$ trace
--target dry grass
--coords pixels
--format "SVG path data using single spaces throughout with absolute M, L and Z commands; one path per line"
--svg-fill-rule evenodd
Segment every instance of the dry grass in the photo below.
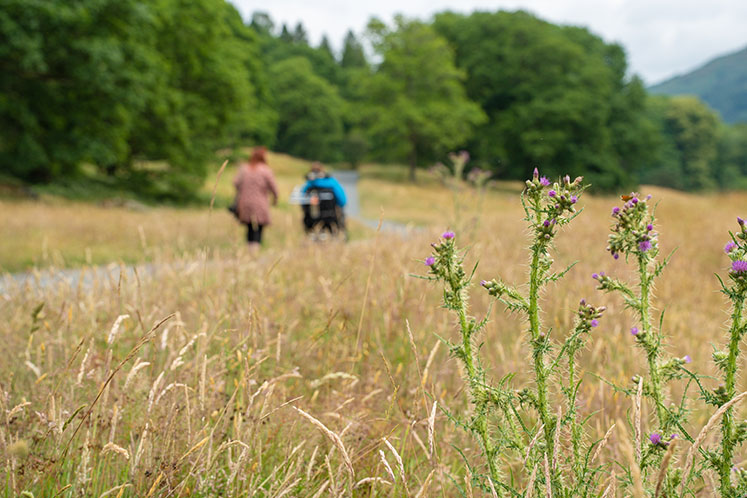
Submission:
M 0 231 L 3 235 L 3 242 L 0 246 L 0 273 L 21 271 L 36 267 L 64 267 L 105 264 L 114 261 L 130 263 L 168 259 L 193 253 L 205 247 L 225 250 L 234 249 L 243 244 L 244 230 L 225 209 L 234 196 L 233 181 L 236 169 L 235 164 L 227 167 L 220 177 L 216 190 L 217 203 L 211 215 L 207 206 L 183 208 L 147 206 L 130 201 L 121 202 L 115 199 L 107 203 L 94 204 L 65 200 L 54 197 L 43 197 L 40 201 L 0 199 Z M 273 209 L 274 224 L 266 233 L 268 247 L 298 245 L 301 240 L 299 208 L 286 202 L 294 186 L 302 184 L 304 174 L 309 168 L 308 162 L 280 154 L 269 154 L 269 161 L 276 175 L 281 196 L 278 206 Z M 212 194 L 220 164 L 216 162 L 213 174 L 207 179 L 204 190 L 207 197 Z M 369 232 L 353 222 L 350 236 L 358 239 Z
M 206 264 L 168 248 L 179 245 L 177 235 L 151 219 L 159 210 L 126 214 L 142 221 L 150 247 L 165 247 L 151 256 L 141 251 L 135 259 L 152 257 L 161 263 L 153 273 L 96 281 L 88 288 L 61 283 L 42 289 L 11 289 L 0 295 L 0 316 L 6 361 L 0 363 L 0 453 L 6 466 L 3 492 L 9 496 L 28 489 L 38 496 L 180 496 L 399 496 L 407 492 L 429 496 L 458 496 L 454 482 L 463 483 L 467 470 L 452 444 L 459 445 L 476 465 L 476 446 L 451 426 L 439 409 L 465 411 L 459 370 L 443 347 L 435 349 L 436 335 L 455 337 L 454 323 L 440 307 L 439 289 L 408 275 L 423 272 L 420 260 L 446 224 L 457 229 L 460 244 L 470 246 L 468 261 L 480 260 L 477 277 L 522 281 L 526 267 L 522 250 L 526 242 L 518 198 L 507 190 L 487 194 L 480 218 L 475 212 L 477 195 L 463 191 L 461 221 L 451 216 L 452 194 L 432 182 L 419 187 L 393 185 L 372 178 L 360 188 L 375 187 L 387 203 L 387 217 L 406 219 L 413 212 L 431 228 L 405 238 L 383 233 L 374 241 L 346 245 L 302 246 L 293 238 L 276 242 L 259 258 L 252 258 L 230 242 L 211 251 Z M 746 194 L 702 198 L 660 189 L 643 189 L 662 201 L 659 211 L 663 250 L 679 249 L 657 288 L 659 307 L 667 309 L 664 325 L 671 339 L 667 347 L 672 354 L 693 356 L 692 369 L 711 375 L 710 343 L 721 344 L 726 302 L 718 293 L 714 275 L 727 265 L 721 249 L 739 209 L 747 205 Z M 631 318 L 620 302 L 595 291 L 592 271 L 627 273 L 623 261 L 614 262 L 604 250 L 612 198 L 585 198 L 586 211 L 559 240 L 557 265 L 580 260 L 544 306 L 545 320 L 559 336 L 571 327 L 574 307 L 581 297 L 609 308 L 582 358 L 582 367 L 622 384 L 645 368 L 628 332 Z M 518 371 L 517 383 L 529 377 L 521 323 L 497 311 L 485 332 L 483 352 L 492 376 Z M 600 440 L 613 424 L 630 416 L 631 402 L 589 375 L 580 394 L 582 414 L 602 410 L 591 419 L 593 436 Z M 618 439 L 625 431 L 617 427 L 598 458 L 603 461 L 636 459 Z M 118 221 L 119 240 L 136 250 L 140 247 L 136 221 Z M 691 435 L 696 435 L 712 414 L 696 401 Z M 476 288 L 472 302 L 474 314 L 485 312 L 488 298 Z M 234 226 L 215 215 L 210 227 L 212 238 Z M 59 230 L 74 232 L 75 220 L 55 212 Z M 186 232 L 204 238 L 204 217 Z M 651 414 L 643 406 L 642 429 L 645 439 Z M 148 336 L 153 325 L 174 312 L 174 317 Z M 82 229 L 95 233 L 102 226 L 93 221 Z M 36 322 L 31 317 L 39 303 L 45 304 Z M 116 371 L 141 340 L 147 341 Z M 363 208 L 378 214 L 377 200 Z M 111 333 L 115 321 L 124 314 L 117 333 Z M 520 470 L 522 461 L 506 462 Z

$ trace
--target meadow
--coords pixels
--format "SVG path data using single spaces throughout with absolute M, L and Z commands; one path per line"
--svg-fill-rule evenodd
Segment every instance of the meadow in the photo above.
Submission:
M 478 264 L 469 312 L 483 317 L 492 301 L 476 282 L 499 276 L 509 282 L 522 282 L 528 269 L 525 250 L 529 240 L 517 184 L 501 183 L 480 192 L 466 185 L 450 189 L 424 173 L 416 186 L 399 182 L 399 171 L 364 165 L 359 186 L 363 215 L 414 224 L 407 235 L 356 227 L 352 243 L 311 244 L 302 240 L 299 212 L 284 202 L 276 209 L 266 248 L 257 257 L 244 250 L 240 231 L 224 208 L 231 196 L 231 169 L 219 177 L 215 209 L 81 204 L 49 197 L 36 201 L 0 200 L 0 227 L 5 235 L 0 260 L 5 272 L 33 267 L 57 268 L 105 263 L 155 263 L 151 271 L 105 279 L 92 273 L 90 286 L 61 281 L 42 288 L 9 283 L 0 293 L 0 319 L 5 358 L 0 364 L 0 452 L 5 463 L 3 493 L 7 496 L 381 496 L 479 496 L 484 492 L 472 485 L 471 472 L 483 466 L 476 443 L 454 427 L 443 410 L 466 416 L 471 412 L 463 391 L 463 372 L 438 337 L 457 339 L 456 321 L 441 307 L 441 288 L 412 276 L 427 273 L 422 261 L 445 229 L 454 230 L 461 247 L 468 247 L 466 267 Z M 560 334 L 572 327 L 575 307 L 581 298 L 608 308 L 581 356 L 582 383 L 579 410 L 590 417 L 590 438 L 599 439 L 617 423 L 599 457 L 601 462 L 628 462 L 626 422 L 631 416 L 631 399 L 614 391 L 606 381 L 624 385 L 646 368 L 629 333 L 632 317 L 618 296 L 601 294 L 590 275 L 602 271 L 630 277 L 632 268 L 605 251 L 612 207 L 621 203 L 618 197 L 584 195 L 581 216 L 557 237 L 556 265 L 579 263 L 543 296 L 544 321 Z M 666 349 L 676 356 L 692 356 L 692 371 L 715 376 L 711 345 L 723 345 L 729 306 L 713 274 L 724 275 L 729 263 L 722 249 L 747 201 L 744 193 L 693 195 L 660 188 L 640 188 L 659 202 L 657 213 L 662 254 L 678 249 L 656 287 L 655 307 L 665 313 Z M 513 371 L 518 385 L 530 378 L 524 321 L 496 306 L 479 342 L 489 377 L 498 379 Z M 285 200 L 308 164 L 287 157 L 271 156 Z M 692 401 L 689 433 L 697 433 L 713 412 L 700 401 Z M 715 496 L 715 478 L 708 472 L 691 487 L 694 496 Z M 522 486 L 522 458 L 506 457 Z M 644 433 L 653 417 L 643 406 Z M 684 447 L 669 465 L 682 466 Z M 214 175 L 205 185 L 209 192 L 217 181 Z M 737 392 L 747 389 L 742 377 Z

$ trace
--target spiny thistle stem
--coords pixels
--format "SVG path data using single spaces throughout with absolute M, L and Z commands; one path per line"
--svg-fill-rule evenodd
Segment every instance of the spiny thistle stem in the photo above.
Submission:
M 546 381 L 547 373 L 544 356 L 544 348 L 538 343 L 544 339 L 541 335 L 541 322 L 539 314 L 539 293 L 542 283 L 539 273 L 540 269 L 540 254 L 545 251 L 541 242 L 537 241 L 533 247 L 530 274 L 530 286 L 528 315 L 530 326 L 531 343 L 535 345 L 533 351 L 534 367 L 537 395 L 537 409 L 544 428 L 545 443 L 549 461 L 553 461 L 554 451 L 554 434 L 555 425 L 552 414 L 548 411 L 547 390 L 547 385 Z M 541 211 L 537 209 L 538 224 L 541 220 Z
M 612 228 L 607 249 L 616 260 L 622 255 L 635 258 L 638 263 L 638 295 L 625 283 L 601 273 L 592 275 L 599 283 L 598 289 L 610 292 L 620 292 L 627 307 L 631 308 L 638 315 L 639 325 L 631 327 L 631 333 L 636 339 L 637 344 L 645 352 L 649 373 L 644 392 L 652 401 L 658 428 L 667 432 L 677 422 L 668 415 L 665 404 L 664 383 L 668 380 L 680 377 L 679 366 L 682 360 L 673 360 L 668 363 L 662 363 L 662 331 L 652 325 L 651 306 L 653 281 L 661 272 L 668 262 L 657 263 L 656 258 L 659 252 L 658 235 L 654 230 L 655 217 L 649 210 L 648 200 L 651 196 L 642 199 L 635 193 L 622 197 L 626 202 L 622 208 L 616 207 L 612 209 L 612 216 L 615 220 L 615 224 Z M 664 375 L 663 369 L 668 369 L 669 374 Z
M 581 457 L 581 448 L 582 432 L 578 420 L 576 397 L 577 390 L 576 389 L 575 364 L 575 347 L 568 354 L 568 392 L 567 394 L 568 416 L 571 426 L 571 441 L 573 449 L 573 469 L 577 483 L 583 482 L 582 464 Z
M 563 387 L 566 397 L 566 401 L 568 410 L 566 416 L 570 423 L 571 441 L 573 449 L 573 459 L 572 468 L 577 485 L 585 481 L 585 465 L 581 456 L 582 434 L 582 428 L 578 421 L 577 398 L 576 355 L 584 344 L 582 336 L 598 325 L 598 320 L 606 309 L 604 306 L 596 308 L 588 304 L 582 299 L 579 305 L 577 323 L 574 331 L 566 340 L 561 351 L 558 355 L 556 362 L 550 368 L 551 372 L 563 355 L 567 356 L 568 366 L 568 382 L 567 387 Z M 563 385 L 562 378 L 559 384 Z
M 653 278 L 648 269 L 648 262 L 645 253 L 638 255 L 639 270 L 640 302 L 639 314 L 641 322 L 641 327 L 644 335 L 648 338 L 649 346 L 646 351 L 647 361 L 649 369 L 650 381 L 650 392 L 655 405 L 655 410 L 659 427 L 664 427 L 666 414 L 663 403 L 662 394 L 661 378 L 658 364 L 662 342 L 660 332 L 652 330 L 650 312 L 650 288 Z
M 473 319 L 468 316 L 467 291 L 470 281 L 463 269 L 463 259 L 457 255 L 453 232 L 445 232 L 442 236 L 443 241 L 439 244 L 433 244 L 435 255 L 424 260 L 437 280 L 442 280 L 446 285 L 444 292 L 444 305 L 457 315 L 461 337 L 461 345 L 452 347 L 452 351 L 462 362 L 465 368 L 471 401 L 475 407 L 475 412 L 468 427 L 477 435 L 487 461 L 489 470 L 489 477 L 493 482 L 497 492 L 502 496 L 501 477 L 495 461 L 495 450 L 488 427 L 489 402 L 490 398 L 489 388 L 485 385 L 483 373 L 477 365 L 471 337 L 479 328 Z
M 743 336 L 742 311 L 744 306 L 745 296 L 740 294 L 735 297 L 733 305 L 734 307 L 731 320 L 729 348 L 725 374 L 725 388 L 727 400 L 732 400 L 737 393 L 735 387 L 739 350 L 739 344 Z M 722 452 L 718 467 L 720 479 L 720 489 L 722 497 L 728 497 L 733 496 L 731 481 L 731 472 L 734 450 L 737 443 L 735 439 L 734 420 L 733 408 L 729 408 L 724 414 L 722 420 L 722 442 L 721 446 Z
M 467 305 L 462 296 L 462 291 L 456 292 L 452 286 L 452 291 L 455 295 L 455 306 L 457 310 L 462 338 L 462 355 L 468 378 L 472 399 L 476 409 L 474 424 L 480 438 L 488 463 L 491 480 L 495 483 L 499 483 L 499 474 L 494 460 L 493 449 L 487 425 L 487 404 L 488 396 L 486 390 L 474 364 L 474 357 L 472 349 L 472 336 L 473 328 L 467 316 Z
M 539 302 L 540 291 L 543 286 L 553 279 L 547 275 L 551 262 L 547 249 L 557 232 L 557 228 L 567 223 L 574 217 L 576 212 L 574 206 L 584 188 L 580 177 L 572 182 L 568 176 L 551 186 L 547 178 L 539 176 L 536 170 L 533 179 L 526 182 L 526 195 L 529 200 L 529 208 L 525 204 L 526 220 L 535 235 L 531 250 L 528 305 L 525 310 L 529 323 L 529 338 L 533 348 L 532 352 L 536 389 L 536 409 L 543 425 L 544 449 L 549 462 L 555 462 L 555 439 L 556 421 L 548 405 L 548 378 L 551 372 L 546 360 L 546 354 L 549 350 L 550 340 L 542 331 Z M 562 482 L 558 477 L 558 471 L 554 468 L 551 473 L 552 487 L 555 493 L 560 493 L 562 489 Z M 499 288 L 494 286 L 488 290 L 499 298 Z
M 732 262 L 729 274 L 732 285 L 728 288 L 722 283 L 722 291 L 729 297 L 732 302 L 731 324 L 729 330 L 729 338 L 728 351 L 726 355 L 721 352 L 713 353 L 717 364 L 723 371 L 724 384 L 717 391 L 716 405 L 721 406 L 736 397 L 736 382 L 740 352 L 740 343 L 747 329 L 747 325 L 743 319 L 744 308 L 747 297 L 747 228 L 743 219 L 736 218 L 741 230 L 723 249 Z M 721 454 L 716 462 L 720 483 L 720 492 L 722 497 L 733 497 L 737 496 L 731 480 L 733 461 L 735 449 L 745 438 L 744 427 L 738 429 L 735 424 L 733 408 L 729 407 L 724 414 L 721 423 Z

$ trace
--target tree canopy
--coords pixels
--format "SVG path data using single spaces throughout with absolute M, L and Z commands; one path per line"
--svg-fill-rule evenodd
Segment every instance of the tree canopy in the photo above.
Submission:
M 632 182 L 624 164 L 637 158 L 639 144 L 645 137 L 628 134 L 621 138 L 615 131 L 632 125 L 632 132 L 638 131 L 637 120 L 643 109 L 645 95 L 638 79 L 627 80 L 625 54 L 619 45 L 606 43 L 583 28 L 557 26 L 541 20 L 528 13 L 520 12 L 478 12 L 468 15 L 445 13 L 436 16 L 434 27 L 447 38 L 455 49 L 457 63 L 468 74 L 465 84 L 468 96 L 478 102 L 488 117 L 487 123 L 477 129 L 470 143 L 475 163 L 495 168 L 504 176 L 523 179 L 535 166 L 552 175 L 563 173 L 588 175 L 593 183 L 606 189 Z
M 309 61 L 302 57 L 294 57 L 277 62 L 269 69 L 273 84 L 274 101 L 279 115 L 276 149 L 299 157 L 327 161 L 339 160 L 342 137 L 342 111 L 343 105 L 335 87 L 321 77 L 315 74 Z
M 245 25 L 234 8 L 222 0 L 161 0 L 145 3 L 134 0 L 87 0 L 64 2 L 7 0 L 0 12 L 0 112 L 0 165 L 4 171 L 27 181 L 45 181 L 74 176 L 82 163 L 91 163 L 129 183 L 134 188 L 145 188 L 158 197 L 183 197 L 200 186 L 205 174 L 205 164 L 215 149 L 242 136 L 269 138 L 265 128 L 272 122 L 272 111 L 261 101 L 266 91 L 255 33 Z M 256 122 L 244 120 L 250 109 L 260 109 Z M 145 161 L 160 165 L 152 168 L 143 167 Z
M 369 114 L 367 125 L 376 156 L 383 160 L 407 161 L 410 166 L 410 178 L 415 179 L 415 166 L 434 162 L 439 157 L 466 142 L 474 126 L 483 122 L 484 116 L 478 105 L 467 99 L 462 83 L 465 75 L 455 67 L 453 51 L 443 37 L 439 36 L 432 27 L 424 23 L 397 17 L 393 29 L 375 20 L 369 24 L 369 30 L 374 40 L 374 48 L 383 60 L 366 84 Z
M 526 12 L 439 13 L 430 22 L 397 16 L 390 25 L 373 18 L 364 34 L 348 31 L 343 40 L 311 39 L 303 23 L 277 25 L 266 12 L 254 12 L 246 22 L 227 0 L 4 0 L 0 20 L 0 175 L 31 183 L 76 180 L 92 173 L 155 198 L 185 199 L 199 189 L 217 150 L 259 143 L 299 157 L 355 165 L 367 160 L 409 164 L 412 178 L 417 167 L 433 164 L 455 149 L 469 150 L 474 165 L 500 178 L 523 179 L 537 166 L 547 175 L 586 175 L 596 188 L 612 190 L 644 181 L 687 190 L 747 187 L 747 135 L 744 125 L 725 125 L 714 112 L 694 97 L 651 97 L 628 67 L 623 47 L 605 41 L 584 28 L 555 25 Z

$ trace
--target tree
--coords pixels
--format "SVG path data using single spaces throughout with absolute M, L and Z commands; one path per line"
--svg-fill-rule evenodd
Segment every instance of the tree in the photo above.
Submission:
M 341 149 L 343 159 L 348 162 L 353 169 L 357 169 L 365 157 L 368 152 L 368 142 L 364 134 L 360 130 L 353 129 L 348 132 L 344 138 Z
M 640 183 L 659 185 L 677 189 L 685 189 L 685 180 L 682 173 L 681 154 L 670 135 L 665 132 L 665 115 L 669 105 L 667 97 L 651 96 L 647 98 L 647 112 L 650 122 L 654 124 L 655 131 L 652 135 L 653 143 L 648 155 L 636 168 Z
M 85 0 L 65 2 L 6 0 L 0 14 L 0 166 L 4 172 L 30 182 L 50 181 L 77 174 L 80 163 L 89 163 L 120 184 L 155 197 L 186 198 L 202 186 L 207 165 L 217 148 L 233 144 L 240 137 L 253 139 L 274 137 L 274 115 L 267 105 L 268 89 L 254 31 L 245 26 L 236 9 L 224 0 Z
M 455 68 L 453 52 L 446 41 L 428 25 L 421 22 L 406 20 L 399 16 L 395 18 L 395 30 L 374 19 L 369 25 L 369 31 L 374 41 L 374 48 L 383 60 L 368 82 L 369 108 L 367 127 L 378 158 L 385 160 L 407 160 L 410 167 L 410 177 L 414 182 L 416 166 L 433 160 L 464 143 L 475 126 L 483 121 L 484 116 L 478 106 L 466 97 L 462 83 L 464 74 Z
M 279 37 L 282 41 L 289 43 L 293 43 L 293 36 L 288 29 L 287 24 L 283 23 Z
M 686 97 L 673 97 L 669 102 L 669 106 L 664 116 L 665 133 L 670 136 L 681 155 L 682 170 L 685 190 L 695 190 L 712 188 L 716 185 L 711 167 L 716 158 L 718 145 L 718 130 L 719 120 L 717 114 L 696 97 Z
M 341 62 L 341 66 L 346 69 L 353 68 L 364 68 L 368 66 L 368 64 L 361 44 L 356 37 L 352 30 L 348 30 L 344 40 Z
M 255 11 L 252 15 L 250 26 L 260 35 L 272 35 L 275 26 L 272 20 L 270 15 L 266 12 L 262 11 Z
M 334 86 L 314 73 L 310 61 L 301 57 L 294 57 L 275 63 L 270 69 L 273 86 L 274 99 L 279 118 L 276 149 L 303 158 L 326 161 L 335 161 L 339 159 L 339 149 L 342 138 L 342 113 L 343 103 Z
M 280 61 L 291 58 L 302 57 L 309 60 L 315 73 L 336 85 L 340 84 L 341 80 L 340 68 L 327 41 L 325 46 L 326 36 L 318 48 L 310 47 L 307 42 L 300 42 L 295 39 L 295 34 L 291 34 L 286 25 L 283 25 L 280 35 L 276 37 L 270 31 L 261 27 L 272 23 L 268 16 L 268 19 L 258 23 L 258 27 L 251 26 L 258 37 L 262 58 L 268 67 Z M 300 23 L 296 28 L 297 33 L 299 28 L 306 37 L 304 27 Z
M 641 181 L 687 190 L 698 190 L 714 188 L 721 177 L 723 182 L 729 175 L 729 171 L 722 171 L 721 165 L 716 162 L 719 152 L 720 131 L 722 125 L 716 113 L 696 97 L 685 96 L 671 97 L 656 96 L 650 98 L 649 106 L 651 115 L 658 128 L 660 137 L 651 159 L 645 164 L 641 171 Z M 726 159 L 729 155 L 724 149 L 722 158 Z
M 646 138 L 638 124 L 644 114 L 643 91 L 639 81 L 626 78 L 625 52 L 617 45 L 608 45 L 585 29 L 556 26 L 538 19 L 529 13 L 519 12 L 477 12 L 470 15 L 443 13 L 436 16 L 434 26 L 455 48 L 457 65 L 467 73 L 465 85 L 468 97 L 479 103 L 489 119 L 474 134 L 469 146 L 476 165 L 489 168 L 510 178 L 525 178 L 535 166 L 550 176 L 565 173 L 586 175 L 597 188 L 614 189 L 633 181 L 629 165 L 635 163 L 645 149 Z
M 719 140 L 717 158 L 714 163 L 716 167 L 714 173 L 720 187 L 726 189 L 747 189 L 747 124 L 727 125 L 722 125 L 719 131 Z
M 75 174 L 80 163 L 88 161 L 106 165 L 118 162 L 128 154 L 128 133 L 137 113 L 146 106 L 143 94 L 152 84 L 155 69 L 150 43 L 154 20 L 149 10 L 134 0 L 83 0 L 72 3 L 35 0 L 5 0 L 0 11 L 0 147 L 0 170 L 30 182 L 48 181 Z
M 302 23 L 298 22 L 296 26 L 292 35 L 292 41 L 299 44 L 308 45 L 308 37 L 305 29 Z
M 326 35 L 324 35 L 317 50 L 333 60 L 335 59 L 335 57 L 331 47 L 328 39 Z
M 258 64 L 257 42 L 254 32 L 245 26 L 235 8 L 223 0 L 159 0 L 153 3 L 156 17 L 155 42 L 158 70 L 153 72 L 155 83 L 144 96 L 148 100 L 145 109 L 138 116 L 129 138 L 130 154 L 122 165 L 133 186 L 146 185 L 152 196 L 177 198 L 185 196 L 201 187 L 206 173 L 206 166 L 217 148 L 232 144 L 240 136 L 268 137 L 275 134 L 264 127 L 272 127 L 272 113 L 259 101 L 254 82 L 261 82 L 263 69 Z M 156 161 L 158 168 L 142 167 L 143 160 Z

